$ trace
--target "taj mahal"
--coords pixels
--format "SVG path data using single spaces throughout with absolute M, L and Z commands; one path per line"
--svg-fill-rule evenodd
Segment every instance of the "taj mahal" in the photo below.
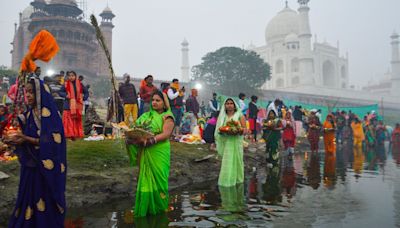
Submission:
M 258 53 L 265 61 L 271 65 L 271 80 L 264 84 L 263 89 L 271 89 L 297 87 L 307 85 L 312 85 L 330 88 L 339 88 L 344 89 L 349 87 L 348 62 L 348 57 L 340 55 L 338 46 L 335 47 L 325 42 L 312 41 L 312 35 L 309 20 L 309 13 L 310 9 L 308 5 L 309 0 L 299 0 L 299 8 L 297 12 L 289 7 L 287 2 L 283 10 L 278 13 L 268 24 L 265 31 L 265 37 L 266 45 L 258 47 L 251 45 L 248 49 L 252 50 Z

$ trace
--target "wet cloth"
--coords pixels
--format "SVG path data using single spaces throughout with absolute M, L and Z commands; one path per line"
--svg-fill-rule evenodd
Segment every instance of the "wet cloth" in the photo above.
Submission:
M 35 78 L 37 108 L 41 111 L 37 117 L 31 108 L 19 118 L 23 134 L 35 138 L 40 138 L 40 146 L 36 146 L 26 143 L 18 146 L 15 152 L 18 156 L 21 165 L 19 189 L 15 208 L 12 213 L 8 228 L 25 227 L 63 227 L 66 210 L 65 194 L 66 172 L 66 146 L 62 122 L 51 94 L 45 90 L 43 83 Z
M 236 121 L 240 121 L 243 115 L 238 107 L 240 107 L 235 103 L 237 110 L 231 118 L 227 116 L 225 108 L 225 104 L 228 99 L 233 100 L 229 98 L 222 102 L 221 109 L 217 122 L 216 129 L 214 134 L 217 147 L 218 154 L 222 157 L 222 162 L 218 181 L 218 185 L 228 187 L 234 186 L 239 183 L 243 183 L 244 179 L 244 173 L 243 150 L 243 135 L 221 135 L 218 129 L 223 126 L 225 126 L 228 121 L 232 120 Z
M 134 211 L 135 217 L 142 217 L 150 214 L 152 215 L 164 212 L 166 212 L 168 208 L 168 181 L 170 165 L 170 140 L 165 140 L 148 147 L 140 147 L 136 145 L 128 145 L 128 153 L 130 157 L 131 165 L 137 165 L 137 156 L 139 155 L 140 159 L 139 164 L 139 177 L 137 186 L 136 199 Z M 150 123 L 151 130 L 155 135 L 160 134 L 163 130 L 163 125 L 166 118 L 173 118 L 173 113 L 169 110 L 160 114 L 150 107 L 150 111 L 143 114 L 136 122 L 137 124 Z

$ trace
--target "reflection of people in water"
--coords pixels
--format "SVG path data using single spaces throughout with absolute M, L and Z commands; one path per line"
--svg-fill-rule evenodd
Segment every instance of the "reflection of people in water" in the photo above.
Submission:
M 295 189 L 296 179 L 296 175 L 293 163 L 293 159 L 290 159 L 289 156 L 286 156 L 284 160 L 285 160 L 282 176 L 282 187 L 285 191 L 288 201 L 288 203 L 295 193 L 296 187 Z
M 168 227 L 169 222 L 167 214 L 163 213 L 155 215 L 151 215 L 144 217 L 134 217 L 134 220 L 135 228 L 151 228 Z
M 244 192 L 244 187 L 243 183 L 240 183 L 235 186 L 227 187 L 219 185 L 219 191 L 221 195 L 221 200 L 222 208 L 224 211 L 235 212 L 240 212 L 244 211 L 245 207 Z
M 267 168 L 267 176 L 265 184 L 263 184 L 263 199 L 268 202 L 267 203 L 271 204 L 275 204 L 281 202 L 282 202 L 281 188 L 280 183 L 280 170 L 279 166 L 275 166 L 271 168 Z
M 320 163 L 320 158 L 318 153 L 311 153 L 310 158 L 310 162 L 308 168 L 307 166 L 308 180 L 308 184 L 315 190 L 319 188 L 321 180 Z
M 343 142 L 342 147 L 344 147 L 345 148 L 338 147 L 337 151 L 336 152 L 336 167 L 338 174 L 341 178 L 343 182 L 345 181 L 347 165 L 348 163 L 348 159 L 349 155 L 347 151 L 346 151 L 349 146 L 349 145 L 346 145 L 345 140 L 343 137 Z M 350 144 L 352 150 L 353 147 L 352 144 L 351 146 Z M 354 152 L 351 150 L 351 154 L 352 153 Z
M 325 155 L 324 174 L 324 183 L 325 187 L 330 188 L 328 189 L 333 189 L 336 183 L 336 168 L 335 164 L 336 162 L 336 158 L 334 154 L 327 154 Z
M 249 181 L 248 194 L 248 198 L 253 199 L 257 199 L 258 189 L 257 191 L 258 185 L 257 173 L 255 172 L 253 172 L 252 176 Z
M 354 159 L 353 168 L 355 173 L 355 177 L 358 178 L 362 172 L 363 168 L 363 165 L 365 158 L 364 154 L 362 150 L 362 145 L 360 144 L 358 144 L 354 146 L 354 150 L 353 151 L 354 155 Z

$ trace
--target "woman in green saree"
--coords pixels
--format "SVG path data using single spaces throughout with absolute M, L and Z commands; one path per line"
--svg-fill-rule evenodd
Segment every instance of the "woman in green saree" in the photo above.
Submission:
M 169 139 L 172 133 L 174 126 L 174 118 L 169 106 L 168 98 L 160 91 L 156 91 L 152 96 L 150 111 L 143 114 L 136 122 L 137 125 L 148 125 L 152 132 L 155 136 L 146 140 L 132 141 L 127 141 L 128 149 L 128 153 L 130 157 L 131 165 L 135 165 L 139 164 L 139 177 L 137 186 L 136 199 L 134 214 L 135 217 L 143 217 L 149 214 L 153 215 L 168 211 L 168 181 L 170 165 L 170 143 Z
M 268 111 L 267 119 L 263 121 L 263 138 L 266 142 L 266 147 L 267 159 L 266 159 L 269 167 L 271 167 L 278 164 L 279 154 L 278 147 L 279 149 L 279 142 L 281 138 L 282 122 L 273 110 Z
M 227 98 L 223 104 L 218 119 L 215 132 L 215 139 L 217 147 L 218 154 L 222 157 L 222 161 L 221 168 L 219 176 L 218 185 L 227 187 L 234 186 L 239 183 L 243 183 L 244 179 L 243 145 L 243 135 L 221 135 L 218 129 L 223 126 L 226 126 L 227 122 L 232 120 L 240 122 L 241 127 L 245 130 L 244 133 L 247 131 L 246 126 L 245 119 L 241 111 L 235 101 L 231 98 Z

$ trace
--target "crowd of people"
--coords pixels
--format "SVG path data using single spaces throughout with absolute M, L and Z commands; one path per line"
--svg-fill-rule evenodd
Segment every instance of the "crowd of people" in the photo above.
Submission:
M 264 107 L 257 105 L 258 97 L 254 95 L 250 97 L 250 101 L 246 104 L 246 95 L 241 92 L 237 98 L 229 97 L 223 98 L 214 92 L 206 107 L 204 100 L 200 106 L 198 99 L 198 91 L 192 88 L 187 95 L 186 87 L 180 85 L 178 79 L 174 79 L 169 83 L 162 83 L 158 89 L 153 83 L 153 76 L 149 75 L 142 80 L 138 92 L 130 80 L 130 76 L 125 73 L 123 82 L 119 84 L 118 97 L 120 101 L 119 120 L 124 122 L 127 126 L 138 125 L 147 125 L 153 136 L 134 139 L 126 139 L 127 148 L 131 164 L 139 166 L 135 208 L 135 217 L 142 217 L 167 211 L 168 207 L 168 181 L 170 165 L 171 141 L 183 134 L 191 134 L 195 128 L 204 123 L 200 119 L 206 119 L 205 126 L 201 126 L 201 136 L 221 158 L 221 167 L 218 182 L 220 189 L 234 187 L 244 183 L 244 160 L 243 155 L 245 142 L 256 143 L 265 143 L 267 166 L 271 168 L 277 165 L 281 155 L 280 151 L 290 156 L 294 153 L 294 149 L 299 138 L 309 139 L 311 153 L 319 153 L 319 142 L 322 135 L 326 154 L 334 154 L 338 145 L 349 145 L 367 150 L 381 145 L 388 140 L 395 145 L 400 146 L 400 123 L 393 129 L 381 122 L 375 112 L 369 113 L 361 119 L 353 113 L 339 110 L 328 114 L 324 121 L 319 110 L 305 110 L 300 106 L 288 107 L 278 98 Z M 39 79 L 41 69 L 37 69 L 30 77 L 25 87 L 24 98 L 28 106 L 25 112 L 21 112 L 18 118 L 22 131 L 11 137 L 5 137 L 4 141 L 15 146 L 22 167 L 20 189 L 9 227 L 62 227 L 66 208 L 65 198 L 66 162 L 66 139 L 83 138 L 82 123 L 82 114 L 89 97 L 88 86 L 82 85 L 83 77 L 78 77 L 74 71 L 68 71 L 65 78 L 64 71 L 52 78 L 45 78 L 44 82 Z M 220 129 L 230 124 L 237 124 L 237 134 L 222 134 Z M 2 126 L 7 119 L 7 109 L 0 106 L 0 119 Z M 9 94 L 10 99 L 16 99 L 16 88 L 11 88 Z

